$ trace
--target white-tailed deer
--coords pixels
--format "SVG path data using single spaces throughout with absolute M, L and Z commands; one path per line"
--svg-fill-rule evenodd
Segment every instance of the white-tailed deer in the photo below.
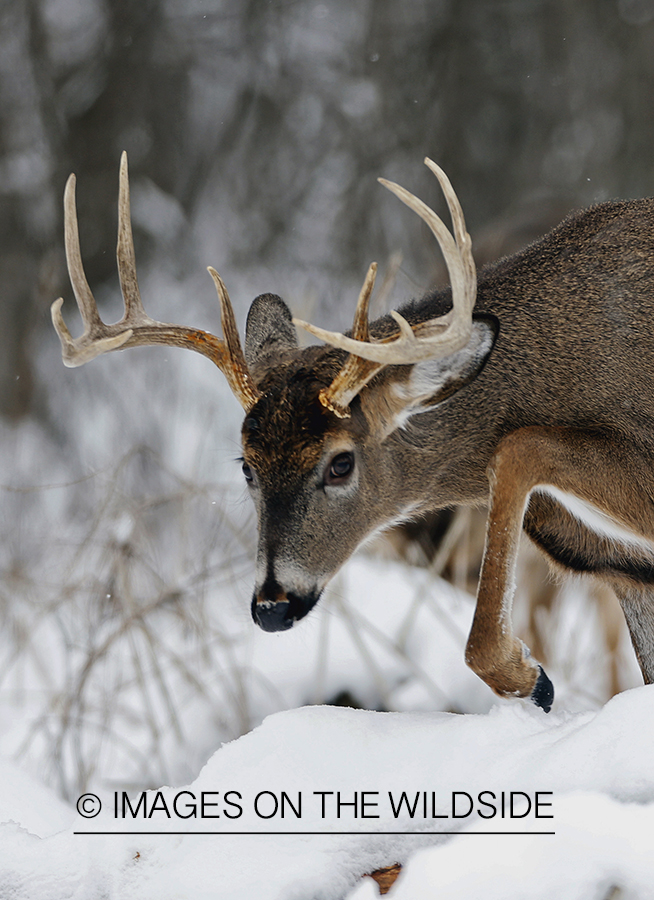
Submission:
M 511 628 L 511 610 L 517 552 L 521 528 L 557 563 L 573 572 L 594 574 L 611 584 L 621 602 L 645 681 L 654 682 L 654 302 L 654 200 L 608 202 L 571 216 L 542 240 L 482 271 L 477 279 L 461 208 L 446 176 L 432 161 L 425 161 L 440 183 L 452 216 L 453 236 L 431 209 L 396 184 L 382 182 L 426 222 L 443 250 L 452 288 L 433 293 L 369 324 L 367 311 L 376 269 L 372 264 L 361 292 L 350 336 L 326 332 L 293 319 L 283 300 L 269 293 L 253 300 L 242 351 L 228 295 L 217 273 L 210 269 L 220 300 L 224 341 L 197 329 L 158 323 L 144 313 L 138 290 L 130 223 L 127 165 L 123 155 L 119 194 L 118 270 L 125 304 L 124 319 L 108 327 L 101 321 L 82 268 L 72 175 L 65 191 L 65 236 L 69 274 L 84 323 L 83 336 L 72 340 L 61 314 L 62 299 L 53 304 L 53 318 L 67 366 L 77 366 L 107 351 L 157 343 L 186 347 L 208 356 L 222 370 L 246 413 L 242 430 L 243 472 L 258 512 L 259 542 L 252 617 L 266 631 L 286 630 L 312 610 L 326 584 L 363 540 L 380 527 L 442 507 L 489 503 L 487 538 L 474 620 L 466 651 L 467 663 L 501 696 L 529 697 L 547 711 L 553 699 L 552 683 Z M 300 325 L 330 345 L 299 348 L 294 325 Z

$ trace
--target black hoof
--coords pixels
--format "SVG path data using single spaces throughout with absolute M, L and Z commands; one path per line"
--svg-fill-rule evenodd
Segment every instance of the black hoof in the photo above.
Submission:
M 539 675 L 530 699 L 547 713 L 551 710 L 554 697 L 554 689 L 553 684 L 539 664 Z

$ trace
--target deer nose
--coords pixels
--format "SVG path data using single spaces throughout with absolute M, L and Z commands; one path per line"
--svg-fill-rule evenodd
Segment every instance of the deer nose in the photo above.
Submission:
M 295 620 L 290 614 L 290 604 L 288 599 L 267 600 L 259 595 L 254 595 L 251 610 L 253 619 L 264 631 L 269 632 L 282 631 L 291 628 Z
M 291 592 L 284 592 L 279 586 L 265 584 L 259 592 L 254 594 L 251 607 L 252 616 L 256 624 L 267 632 L 284 631 L 292 627 L 296 621 L 306 616 L 316 603 L 318 599 L 318 594 L 311 593 L 305 597 Z

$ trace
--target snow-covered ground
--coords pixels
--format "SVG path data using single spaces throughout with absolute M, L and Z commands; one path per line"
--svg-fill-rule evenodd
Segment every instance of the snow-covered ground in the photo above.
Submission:
M 149 771 L 150 785 L 157 787 L 158 756 L 168 760 L 172 786 L 142 794 L 135 747 L 145 756 L 149 745 L 126 658 L 109 659 L 92 677 L 106 681 L 122 659 L 124 684 L 102 742 L 88 738 L 97 730 L 92 703 L 84 707 L 90 720 L 67 737 L 79 743 L 77 762 L 88 766 L 81 812 L 102 811 L 88 819 L 75 809 L 75 796 L 68 805 L 24 770 L 38 771 L 35 747 L 20 770 L 8 759 L 45 718 L 35 698 L 24 690 L 12 708 L 10 689 L 0 695 L 5 728 L 0 741 L 0 898 L 10 900 L 304 900 L 371 900 L 378 888 L 363 874 L 400 861 L 406 868 L 388 896 L 410 900 L 449 898 L 654 898 L 654 758 L 654 685 L 625 691 L 600 708 L 578 712 L 580 701 L 559 672 L 550 669 L 560 696 L 549 716 L 524 701 L 499 701 L 463 664 L 463 646 L 473 607 L 472 600 L 421 571 L 394 562 L 356 557 L 346 566 L 315 613 L 289 634 L 265 635 L 233 611 L 243 604 L 244 585 L 229 587 L 219 617 L 230 608 L 237 622 L 229 648 L 235 671 L 242 671 L 250 722 L 277 708 L 254 730 L 212 752 L 203 768 L 196 761 L 221 731 L 210 718 L 210 704 L 189 700 L 188 685 L 165 676 L 169 701 L 177 707 L 176 725 L 187 741 L 174 741 L 164 728 Z M 46 622 L 32 643 L 33 656 L 45 653 L 53 682 L 50 719 L 64 715 L 55 705 L 60 651 Z M 293 707 L 343 692 L 356 692 L 358 700 L 399 710 L 384 713 L 327 706 Z M 160 651 L 176 641 L 179 664 L 184 648 L 166 616 L 151 627 Z M 52 724 L 62 769 L 72 766 Z M 140 679 L 147 679 L 147 644 L 142 644 Z M 216 655 L 203 670 L 207 678 L 222 658 Z M 209 694 L 212 702 L 225 701 L 226 689 Z M 429 711 L 436 708 L 474 710 L 465 714 Z M 570 641 L 577 619 L 565 619 Z M 95 747 L 98 755 L 90 767 L 87 754 Z
M 654 761 L 654 685 L 624 692 L 598 712 L 546 714 L 521 702 L 498 704 L 488 714 L 384 713 L 329 707 L 307 707 L 270 716 L 260 727 L 217 751 L 192 784 L 148 793 L 138 808 L 139 795 L 131 795 L 132 816 L 120 793 L 101 792 L 102 809 L 95 817 L 86 819 L 61 804 L 51 794 L 3 763 L 0 799 L 0 897 L 16 900 L 110 900 L 287 900 L 371 899 L 377 886 L 359 879 L 365 872 L 400 861 L 408 864 L 389 896 L 404 900 L 451 898 L 649 898 L 654 896 Z

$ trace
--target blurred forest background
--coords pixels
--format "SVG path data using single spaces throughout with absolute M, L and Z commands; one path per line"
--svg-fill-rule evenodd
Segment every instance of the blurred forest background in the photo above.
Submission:
M 254 524 L 244 503 L 237 466 L 239 409 L 208 362 L 172 350 L 114 354 L 80 371 L 64 370 L 48 310 L 56 296 L 66 296 L 64 314 L 74 335 L 79 332 L 63 256 L 61 196 L 67 175 L 76 172 L 83 258 L 103 316 L 112 322 L 121 316 L 114 258 L 118 161 L 122 149 L 129 153 L 136 251 L 146 310 L 155 318 L 218 330 L 217 303 L 205 266 L 215 265 L 228 285 L 241 327 L 253 296 L 268 291 L 281 294 L 296 312 L 330 328 L 348 328 L 367 263 L 404 255 L 392 303 L 423 292 L 444 274 L 425 228 L 375 183 L 379 175 L 398 181 L 433 205 L 440 203 L 436 183 L 421 163 L 428 154 L 447 171 L 461 200 L 479 263 L 517 249 L 557 223 L 570 209 L 603 200 L 654 195 L 654 0 L 325 0 L 0 0 L 0 463 L 3 470 L 0 519 L 0 750 L 28 758 L 67 797 L 92 782 L 108 752 L 116 770 L 133 754 L 133 783 L 148 784 L 192 774 L 217 743 L 253 726 L 266 709 L 247 688 L 228 619 L 247 634 Z M 217 591 L 234 584 L 242 613 L 215 612 Z M 376 671 L 366 703 L 389 706 Z M 187 708 L 197 710 L 206 727 L 181 721 L 180 683 Z M 596 703 L 621 684 L 614 668 L 611 684 L 603 682 L 590 700 Z M 456 532 L 474 545 L 468 520 Z M 178 747 L 176 766 L 164 747 L 171 741 Z M 467 708 L 452 696 L 443 708 Z
M 4 0 L 0 12 L 0 255 L 1 295 L 0 409 L 13 419 L 39 410 L 40 385 L 31 360 L 38 342 L 51 339 L 47 322 L 50 299 L 67 289 L 62 261 L 61 195 L 68 172 L 78 173 L 85 260 L 91 284 L 113 280 L 117 163 L 121 149 L 128 150 L 134 187 L 137 248 L 142 267 L 164 255 L 180 276 L 211 262 L 225 271 L 264 269 L 260 290 L 276 290 L 276 272 L 284 271 L 295 295 L 324 282 L 315 299 L 328 318 L 347 278 L 360 279 L 368 261 L 399 249 L 414 264 L 421 232 L 375 184 L 377 175 L 398 179 L 423 196 L 437 195 L 420 161 L 429 153 L 445 168 L 459 191 L 472 234 L 478 238 L 522 222 L 529 236 L 572 207 L 614 197 L 651 195 L 654 169 L 654 4 L 649 0 L 496 0 L 394 0 L 332 0 L 326 3 L 277 0 Z M 421 259 L 420 283 L 429 284 L 431 245 Z

